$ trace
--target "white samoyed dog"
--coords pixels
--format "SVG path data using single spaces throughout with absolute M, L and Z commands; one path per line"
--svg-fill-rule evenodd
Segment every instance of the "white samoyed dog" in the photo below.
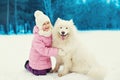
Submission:
M 58 72 L 58 71 L 60 67 L 60 65 L 64 64 L 63 65 L 63 70 L 57 74 L 59 75 L 57 76 L 63 76 L 71 72 L 80 73 L 80 74 L 84 74 L 96 80 L 103 80 L 105 75 L 105 70 L 102 66 L 98 65 L 95 59 L 91 53 L 90 55 L 88 51 L 87 53 L 87 51 L 83 46 L 81 42 L 80 44 L 80 40 L 78 34 L 79 34 L 72 20 L 66 21 L 67 20 L 63 20 L 59 18 L 58 18 L 55 23 L 52 34 L 53 36 L 53 47 L 55 47 L 60 48 L 64 50 L 65 54 L 64 56 L 57 56 L 56 59 L 56 64 L 54 70 L 53 68 L 53 72 Z

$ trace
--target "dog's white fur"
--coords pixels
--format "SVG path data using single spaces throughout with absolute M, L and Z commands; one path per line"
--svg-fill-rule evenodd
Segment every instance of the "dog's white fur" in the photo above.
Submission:
M 59 18 L 58 18 L 56 22 L 55 23 L 55 27 L 54 25 L 52 36 L 53 34 L 53 47 L 55 47 L 63 49 L 65 52 L 66 53 L 65 56 L 57 56 L 56 59 L 56 65 L 53 71 L 56 72 L 57 72 L 61 64 L 62 65 L 63 63 L 64 67 L 63 70 L 60 72 L 59 72 L 58 76 L 62 76 L 69 73 L 70 72 L 74 72 L 84 74 L 96 80 L 103 80 L 105 75 L 105 73 L 104 68 L 99 65 L 98 65 L 96 61 L 92 55 L 93 54 L 89 54 L 86 49 L 81 45 L 83 44 L 79 42 L 81 41 L 79 40 L 77 32 L 78 32 L 72 20 L 69 21 L 63 20 Z M 61 37 L 63 31 L 64 33 L 64 38 Z

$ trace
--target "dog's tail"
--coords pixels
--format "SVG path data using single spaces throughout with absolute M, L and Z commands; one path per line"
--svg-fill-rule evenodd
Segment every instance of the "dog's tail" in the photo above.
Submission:
M 103 67 L 101 66 L 95 66 L 91 68 L 87 75 L 95 80 L 104 80 L 104 79 L 106 75 L 107 70 Z

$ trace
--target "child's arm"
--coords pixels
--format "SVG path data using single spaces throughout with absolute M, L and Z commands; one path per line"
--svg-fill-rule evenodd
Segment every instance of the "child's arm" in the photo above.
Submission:
M 57 56 L 59 50 L 57 48 L 49 47 L 51 48 L 46 47 L 44 43 L 43 42 L 39 40 L 35 40 L 34 44 L 33 42 L 33 46 L 41 55 L 48 56 Z

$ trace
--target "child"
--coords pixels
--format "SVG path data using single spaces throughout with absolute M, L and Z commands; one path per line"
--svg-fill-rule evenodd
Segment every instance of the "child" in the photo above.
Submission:
M 47 16 L 40 11 L 36 10 L 34 14 L 35 18 L 36 25 L 33 30 L 34 36 L 34 38 L 32 42 L 32 45 L 30 53 L 29 60 L 26 61 L 25 66 L 26 69 L 35 75 L 46 75 L 49 71 L 50 73 L 50 71 L 52 67 L 50 56 L 57 56 L 58 53 L 58 55 L 62 55 L 65 53 L 60 49 L 59 49 L 51 47 L 52 45 L 52 37 L 51 33 L 52 27 L 50 20 L 48 17 L 49 16 Z

